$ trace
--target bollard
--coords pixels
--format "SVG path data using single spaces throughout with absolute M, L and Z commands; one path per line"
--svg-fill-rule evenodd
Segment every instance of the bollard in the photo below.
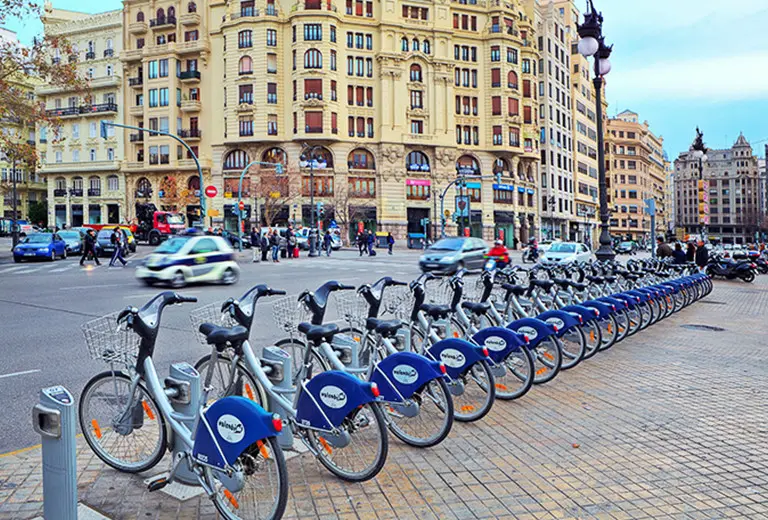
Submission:
M 40 390 L 40 403 L 34 406 L 32 411 L 33 429 L 42 436 L 44 518 L 54 518 L 62 520 L 77 520 L 76 441 L 76 423 L 74 399 L 70 392 L 62 386 L 54 386 Z
M 169 376 L 165 381 L 165 387 L 175 389 L 177 393 L 168 397 L 174 410 L 179 416 L 180 420 L 194 433 L 195 421 L 200 407 L 201 387 L 200 376 L 197 370 L 187 362 L 178 362 L 171 365 L 169 372 Z M 198 485 L 199 481 L 197 477 L 186 462 L 180 462 L 173 478 L 189 485 Z M 174 449 L 174 461 L 181 457 L 186 460 L 185 456 L 186 446 L 181 442 L 171 442 Z
M 291 356 L 284 350 L 273 346 L 263 348 L 262 358 L 272 369 L 268 376 L 274 385 L 275 392 L 286 398 L 289 402 L 293 402 L 293 395 L 296 391 L 292 383 L 292 369 Z M 271 411 L 280 415 L 282 419 L 290 418 L 290 414 L 270 395 L 269 399 Z M 293 445 L 293 437 L 291 432 L 284 432 L 276 437 L 278 442 L 282 448 L 291 448 Z

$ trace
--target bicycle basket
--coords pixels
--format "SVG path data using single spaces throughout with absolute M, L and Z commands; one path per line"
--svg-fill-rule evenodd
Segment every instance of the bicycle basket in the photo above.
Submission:
M 273 318 L 278 328 L 292 334 L 298 332 L 298 326 L 300 323 L 310 321 L 311 314 L 304 304 L 298 301 L 298 295 L 285 296 L 285 297 L 273 300 L 272 306 L 273 314 Z
M 447 305 L 451 303 L 454 293 L 454 292 L 450 285 L 449 278 L 443 278 L 439 282 L 434 282 L 426 286 L 426 302 L 433 304 Z
M 369 307 L 367 303 L 362 297 L 355 293 L 350 293 L 343 295 L 339 295 L 334 298 L 336 309 L 338 319 L 345 321 L 351 327 L 364 328 L 365 322 L 368 315 Z
M 379 315 L 382 316 L 389 314 L 395 314 L 397 309 L 399 309 L 402 305 L 407 307 L 406 313 L 410 314 L 413 302 L 412 294 L 408 286 L 392 286 L 385 290 L 380 308 Z
M 484 286 L 482 277 L 476 276 L 469 277 L 465 276 L 464 279 L 463 296 L 463 300 L 473 302 L 479 302 L 484 290 Z
M 199 332 L 200 325 L 204 323 L 212 323 L 219 326 L 230 328 L 236 326 L 237 322 L 227 313 L 221 313 L 221 307 L 224 302 L 217 302 L 194 309 L 190 314 L 190 319 L 194 333 L 202 345 L 207 345 L 206 336 Z
M 117 319 L 119 313 L 116 312 L 84 323 L 81 327 L 84 335 L 89 356 L 93 359 L 111 363 L 115 362 L 129 364 L 134 360 L 137 355 L 141 338 L 131 330 L 126 329 L 124 324 L 118 326 Z

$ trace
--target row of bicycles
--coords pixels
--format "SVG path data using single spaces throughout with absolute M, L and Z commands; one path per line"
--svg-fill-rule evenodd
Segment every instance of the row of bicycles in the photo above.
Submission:
M 460 270 L 449 278 L 424 274 L 409 283 L 387 277 L 356 288 L 333 280 L 296 296 L 259 284 L 240 297 L 194 309 L 190 316 L 195 332 L 210 351 L 193 365 L 185 362 L 172 363 L 169 376 L 161 381 L 152 359 L 165 307 L 197 300 L 169 290 L 158 295 L 141 308 L 130 307 L 82 326 L 91 357 L 107 362 L 110 369 L 90 379 L 80 396 L 79 417 L 85 439 L 99 458 L 122 472 L 143 472 L 152 469 L 170 451 L 168 470 L 148 480 L 149 490 L 159 490 L 173 482 L 201 486 L 224 519 L 281 518 L 287 505 L 288 475 L 284 450 L 308 451 L 336 477 L 357 483 L 375 477 L 386 463 L 390 434 L 412 447 L 427 448 L 445 441 L 455 423 L 480 421 L 498 401 L 520 399 L 535 386 L 551 382 L 556 376 L 692 304 L 713 290 L 710 278 L 687 267 L 633 259 L 625 264 L 603 263 L 524 269 L 516 266 L 499 269 L 492 262 L 479 274 Z M 275 325 L 286 333 L 286 338 L 262 349 L 250 344 L 249 337 L 274 332 L 256 315 L 270 305 Z

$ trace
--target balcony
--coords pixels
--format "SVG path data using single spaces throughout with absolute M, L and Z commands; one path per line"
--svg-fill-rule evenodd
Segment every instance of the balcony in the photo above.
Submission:
M 143 117 L 144 113 L 144 106 L 142 105 L 138 105 L 136 106 L 131 106 L 128 111 L 131 116 L 142 117 Z
M 241 7 L 240 12 L 238 13 L 232 13 L 230 16 L 230 20 L 236 20 L 242 18 L 258 17 L 260 14 L 258 9 L 251 7 Z
M 53 192 L 54 197 L 65 197 L 67 193 L 67 190 L 65 189 L 54 189 Z
M 307 125 L 306 127 L 305 125 L 305 133 L 308 134 L 318 134 L 323 133 L 323 127 L 321 126 L 311 126 Z
M 139 22 L 133 22 L 128 25 L 128 29 L 129 33 L 134 34 L 142 34 L 146 33 L 147 29 L 147 23 L 143 21 Z
M 199 140 L 201 137 L 201 130 L 196 128 L 191 129 L 182 129 L 178 131 L 178 136 L 187 140 Z
M 90 51 L 85 54 L 85 59 L 86 61 L 95 59 L 96 55 L 94 51 Z
M 134 87 L 142 87 L 144 82 L 143 77 L 139 76 L 134 78 L 129 78 L 129 86 Z
M 102 171 L 106 172 L 119 170 L 120 162 L 116 160 L 112 161 L 105 160 L 103 161 L 90 161 L 68 162 L 49 162 L 44 165 L 45 174 L 49 175 L 53 173 L 81 173 L 86 170 L 89 172 Z
M 89 197 L 100 197 L 101 195 L 101 189 L 99 188 L 91 188 L 87 190 L 88 196 Z
M 200 71 L 196 70 L 186 70 L 188 71 L 183 71 L 179 74 L 179 78 L 182 83 L 192 82 L 196 82 L 200 81 L 201 77 Z
M 176 25 L 176 17 L 164 17 L 162 18 L 156 18 L 150 20 L 150 27 L 154 29 L 158 29 L 163 28 L 174 26 Z
M 123 51 L 122 60 L 128 62 L 134 61 L 141 60 L 143 55 L 143 47 L 138 49 L 128 50 Z
M 62 118 L 66 117 L 79 116 L 80 114 L 80 107 L 69 107 L 67 108 L 61 108 L 46 110 L 46 115 L 49 117 L 58 117 Z
M 182 112 L 197 112 L 201 110 L 201 104 L 200 100 L 183 100 L 181 106 Z
M 181 25 L 187 26 L 196 25 L 200 24 L 201 18 L 199 14 L 195 12 L 191 13 L 185 13 L 180 16 L 180 21 Z
M 70 190 L 70 195 L 73 197 L 82 197 L 83 195 L 83 190 L 82 188 L 78 189 L 74 188 Z
M 144 136 L 143 132 L 139 132 L 141 133 L 136 133 L 130 134 L 129 138 L 130 142 L 135 143 L 142 143 L 144 140 Z
M 117 112 L 118 110 L 117 104 L 112 102 L 106 103 L 81 106 L 80 113 L 85 115 L 102 113 L 113 112 Z
M 193 40 L 184 42 L 180 42 L 176 44 L 176 52 L 180 54 L 195 53 L 204 52 L 209 50 L 209 46 L 208 41 L 203 39 Z
M 112 49 L 105 49 L 103 52 L 103 57 L 107 58 L 108 57 L 113 57 L 114 55 L 114 50 Z

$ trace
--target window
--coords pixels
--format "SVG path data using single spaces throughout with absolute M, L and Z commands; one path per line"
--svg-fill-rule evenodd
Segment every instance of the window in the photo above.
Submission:
M 429 40 L 425 40 L 423 43 L 423 52 L 426 54 L 430 54 L 431 52 L 431 47 L 430 42 Z
M 519 100 L 515 98 L 508 98 L 508 115 L 513 116 L 519 115 Z
M 304 99 L 322 99 L 323 91 L 323 84 L 322 79 L 304 79 Z
M 239 85 L 239 104 L 253 104 L 253 86 L 249 84 L 250 85 Z
M 322 40 L 322 24 L 312 23 L 314 24 L 304 24 L 304 41 L 318 41 Z
M 350 196 L 357 198 L 374 198 L 376 194 L 375 189 L 375 179 L 371 178 L 362 178 L 350 177 L 348 180 L 348 189 Z
M 430 196 L 430 185 L 406 185 L 406 198 L 410 200 L 428 200 Z
M 226 170 L 242 170 L 250 161 L 248 156 L 246 152 L 242 150 L 233 150 L 227 154 L 224 162 L 223 169 Z
M 97 123 L 92 121 L 89 125 L 89 137 L 92 138 L 96 138 L 98 135 L 98 130 Z
M 416 52 L 420 51 L 420 43 L 418 39 L 414 39 L 412 42 L 412 51 Z
M 162 106 L 168 106 L 169 102 L 169 89 L 167 88 L 163 88 L 159 89 L 159 105 Z
M 498 68 L 495 68 L 491 69 L 491 85 L 493 88 L 497 88 L 501 87 L 501 70 Z
M 520 147 L 520 132 L 518 128 L 513 128 L 509 127 L 509 145 L 513 147 Z M 544 178 L 545 176 L 541 177 Z
M 238 48 L 248 48 L 252 47 L 252 30 L 243 30 L 238 33 Z
M 330 53 L 330 70 L 335 71 L 337 70 L 337 54 L 335 50 L 331 50 Z
M 423 100 L 422 91 L 412 90 L 411 92 L 410 90 L 411 109 L 419 109 L 423 108 Z
M 158 65 L 157 61 L 149 61 L 147 67 L 148 65 L 148 78 L 150 79 L 154 79 L 158 77 Z
M 72 138 L 75 139 L 79 139 L 80 135 L 79 128 L 79 124 L 75 122 L 72 126 Z M 41 130 L 41 137 L 42 139 L 44 134 Z
M 315 49 L 310 49 L 305 52 L 304 57 L 304 69 L 311 69 L 315 68 L 318 69 L 322 68 L 322 54 L 319 50 Z
M 162 59 L 158 61 L 159 71 L 159 77 L 168 77 L 168 59 Z
M 518 89 L 518 77 L 515 71 L 510 71 L 508 74 L 508 88 L 513 89 Z
M 373 48 L 373 39 L 371 34 L 366 34 L 365 39 L 366 45 L 366 49 L 368 50 L 372 50 Z
M 110 77 L 113 76 L 114 70 L 112 65 L 111 64 L 107 64 L 105 69 L 106 71 L 106 76 Z
M 253 64 L 252 59 L 248 56 L 242 56 L 239 61 L 239 75 L 252 74 L 253 72 Z
M 267 126 L 267 134 L 273 136 L 278 134 L 278 124 L 277 115 L 268 115 Z
M 499 96 L 493 96 L 492 99 L 492 115 L 501 115 L 501 97 Z
M 491 50 L 490 55 L 492 63 L 493 62 L 497 62 L 501 60 L 500 47 L 498 46 L 491 46 Z
M 337 39 L 336 27 L 332 25 L 330 27 L 330 40 L 332 43 L 336 43 Z
M 493 145 L 503 145 L 502 126 L 498 125 L 494 125 L 493 128 Z
M 420 7 L 404 5 L 402 7 L 402 14 L 403 18 L 409 19 L 420 20 L 428 21 L 428 13 L 429 9 L 425 7 Z
M 253 121 L 251 117 L 241 117 L 239 120 L 239 136 L 253 136 Z
M 419 120 L 411 120 L 411 133 L 414 134 L 423 134 L 423 121 Z
M 75 162 L 79 162 L 80 160 L 80 150 L 76 149 L 72 150 L 72 161 Z
M 271 53 L 267 53 L 266 57 L 267 59 L 267 73 L 273 74 L 277 73 L 277 54 Z
M 92 148 L 89 151 L 89 159 L 91 162 L 96 161 L 97 157 L 96 149 Z
M 267 83 L 267 104 L 277 104 L 277 83 Z
M 410 68 L 410 81 L 415 82 L 422 82 L 422 74 L 421 67 L 417 64 L 412 64 Z
M 323 111 L 305 111 L 305 133 L 323 133 Z

